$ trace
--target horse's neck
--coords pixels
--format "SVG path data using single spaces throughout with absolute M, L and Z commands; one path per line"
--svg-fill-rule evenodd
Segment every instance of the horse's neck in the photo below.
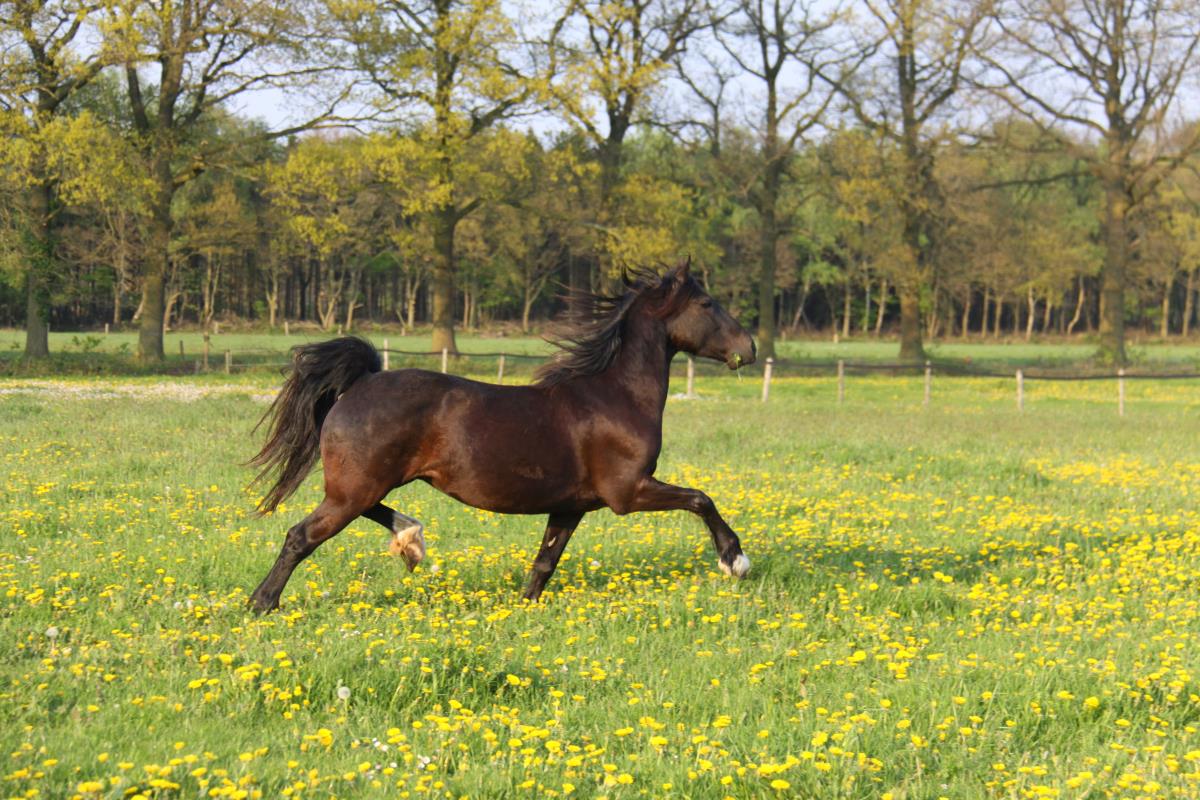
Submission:
M 674 354 L 660 323 L 645 317 L 632 317 L 628 321 L 629 328 L 624 336 L 620 350 L 609 369 L 607 377 L 622 387 L 629 395 L 635 406 L 645 414 L 661 419 L 668 391 L 670 362 Z

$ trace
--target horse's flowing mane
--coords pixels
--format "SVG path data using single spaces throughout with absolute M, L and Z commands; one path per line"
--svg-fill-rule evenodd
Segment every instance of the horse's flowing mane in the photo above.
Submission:
M 538 369 L 535 374 L 535 384 L 543 386 L 554 386 L 572 378 L 598 374 L 608 368 L 621 349 L 625 320 L 634 301 L 646 293 L 661 288 L 668 279 L 647 268 L 634 268 L 623 271 L 624 291 L 617 295 L 608 295 L 581 290 L 568 290 L 563 296 L 569 308 L 551 332 L 548 341 L 559 349 L 552 360 Z

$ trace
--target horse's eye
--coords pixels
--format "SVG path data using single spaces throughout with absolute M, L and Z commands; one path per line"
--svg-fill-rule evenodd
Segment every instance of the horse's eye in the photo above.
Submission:
M 713 305 L 713 300 L 710 298 L 706 298 L 700 302 L 701 308 L 711 308 Z

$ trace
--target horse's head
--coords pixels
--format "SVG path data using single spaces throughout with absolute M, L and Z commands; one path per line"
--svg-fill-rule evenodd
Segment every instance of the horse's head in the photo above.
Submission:
M 675 349 L 701 357 L 723 361 L 732 369 L 753 363 L 756 355 L 756 346 L 750 335 L 690 274 L 690 258 L 673 270 L 664 280 L 665 300 L 661 306 L 669 340 Z

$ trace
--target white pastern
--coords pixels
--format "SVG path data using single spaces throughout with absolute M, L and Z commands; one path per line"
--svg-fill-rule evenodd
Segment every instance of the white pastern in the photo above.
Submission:
M 403 558 L 409 570 L 412 571 L 424 558 L 426 554 L 426 548 L 423 533 L 423 525 L 413 518 L 401 515 L 397 513 L 394 517 L 393 525 L 394 535 L 389 547 L 390 552 Z
M 729 576 L 740 578 L 744 577 L 750 572 L 751 563 L 747 556 L 740 554 L 735 557 L 731 566 L 726 564 L 722 561 L 718 561 L 719 566 L 723 573 Z

